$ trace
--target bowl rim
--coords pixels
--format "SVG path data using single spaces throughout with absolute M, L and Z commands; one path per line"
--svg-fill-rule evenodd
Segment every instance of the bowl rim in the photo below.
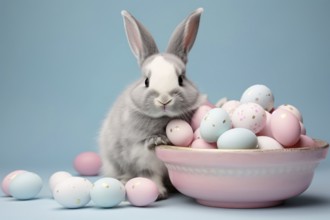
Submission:
M 325 149 L 329 147 L 329 143 L 323 140 L 318 139 L 314 139 L 315 143 L 316 141 L 316 146 L 306 147 L 285 148 L 281 149 L 258 149 L 260 148 L 252 149 L 217 149 L 219 148 L 211 149 L 207 149 L 195 148 L 178 146 L 168 145 L 160 145 L 156 147 L 159 150 L 171 150 L 176 151 L 195 152 L 199 152 L 212 153 L 216 152 L 223 153 L 256 153 L 277 152 L 292 152 L 307 151 L 311 151 L 316 150 Z

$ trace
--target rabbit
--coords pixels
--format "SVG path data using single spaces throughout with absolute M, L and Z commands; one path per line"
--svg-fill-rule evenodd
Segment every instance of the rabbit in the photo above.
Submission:
M 103 122 L 99 135 L 100 156 L 102 161 L 101 173 L 105 176 L 119 179 L 124 184 L 133 177 L 145 177 L 154 181 L 159 189 L 159 199 L 164 199 L 168 197 L 170 185 L 167 170 L 163 162 L 158 159 L 155 152 L 155 147 L 159 145 L 167 145 L 172 144 L 166 136 L 165 127 L 171 119 L 182 119 L 189 122 L 196 109 L 206 101 L 206 96 L 201 94 L 197 88 L 186 76 L 186 70 L 187 56 L 194 43 L 198 30 L 202 8 L 199 8 L 189 15 L 175 30 L 170 39 L 166 53 L 160 53 L 152 36 L 140 22 L 127 11 L 122 12 L 127 38 L 131 49 L 141 69 L 142 77 L 130 85 L 116 100 Z

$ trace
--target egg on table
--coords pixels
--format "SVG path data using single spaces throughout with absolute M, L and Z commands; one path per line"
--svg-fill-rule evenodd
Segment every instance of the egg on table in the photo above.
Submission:
M 109 208 L 114 207 L 118 205 L 123 201 L 125 200 L 125 187 L 119 180 L 112 178 L 102 178 L 94 182 L 94 183 L 92 188 L 90 192 L 92 202 L 97 206 L 100 207 L 105 208 Z
M 82 207 L 86 205 L 90 202 L 91 197 L 90 196 L 90 191 L 92 188 L 92 183 L 88 180 L 86 178 L 78 177 L 70 177 L 59 183 L 55 186 L 53 193 L 54 199 L 65 208 L 78 208 Z
M 137 177 L 128 181 L 125 186 L 128 201 L 133 205 L 136 206 L 147 206 L 153 203 L 158 198 L 159 192 L 156 183 L 151 180 L 147 178 L 141 177 Z
M 10 183 L 9 188 L 10 195 L 19 200 L 27 200 L 35 198 L 39 193 L 41 190 L 43 186 L 43 182 L 40 176 L 37 174 L 33 172 L 22 172 L 17 175 Z

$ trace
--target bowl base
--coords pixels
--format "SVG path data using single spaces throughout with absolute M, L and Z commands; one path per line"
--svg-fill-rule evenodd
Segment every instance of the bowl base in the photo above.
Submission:
M 285 201 L 279 200 L 281 201 L 273 201 L 255 202 L 225 202 L 213 201 L 209 201 L 197 199 L 196 201 L 200 204 L 202 205 L 214 207 L 225 208 L 235 208 L 239 209 L 258 208 L 264 208 L 276 206 L 280 205 Z

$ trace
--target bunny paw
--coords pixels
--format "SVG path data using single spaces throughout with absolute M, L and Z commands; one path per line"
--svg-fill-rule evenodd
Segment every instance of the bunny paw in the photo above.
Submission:
M 155 135 L 153 136 L 152 136 L 148 139 L 146 140 L 146 144 L 149 149 L 154 149 L 156 146 L 161 145 L 167 145 L 171 143 L 167 137 L 166 135 Z

